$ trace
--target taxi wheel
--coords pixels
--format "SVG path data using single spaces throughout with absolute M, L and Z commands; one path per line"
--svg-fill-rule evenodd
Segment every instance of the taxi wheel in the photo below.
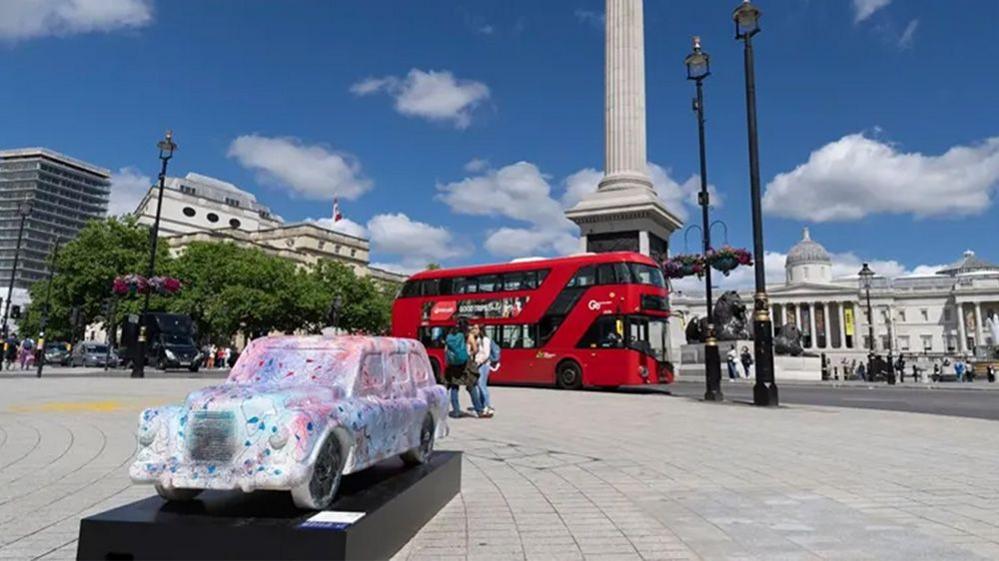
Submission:
M 312 510 L 323 510 L 329 507 L 336 495 L 342 476 L 343 456 L 338 438 L 332 432 L 325 439 L 315 461 L 310 479 L 292 489 L 292 499 L 297 508 Z
M 201 492 L 201 489 L 177 488 L 170 488 L 162 486 L 160 483 L 156 483 L 155 486 L 156 491 L 159 496 L 168 501 L 185 502 L 190 501 L 197 497 Z
M 400 457 L 406 465 L 417 465 L 425 463 L 428 461 L 433 452 L 435 433 L 435 424 L 432 416 L 428 414 L 425 418 L 421 427 L 420 440 L 420 445 L 403 453 Z
M 576 390 L 582 388 L 583 384 L 581 368 L 576 362 L 570 360 L 559 364 L 556 370 L 556 385 L 561 389 L 571 389 Z

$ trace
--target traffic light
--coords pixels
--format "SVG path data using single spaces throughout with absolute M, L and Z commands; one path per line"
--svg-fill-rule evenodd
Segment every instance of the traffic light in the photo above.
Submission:
M 16 320 L 21 319 L 21 306 L 19 305 L 12 305 L 11 310 L 11 317 Z

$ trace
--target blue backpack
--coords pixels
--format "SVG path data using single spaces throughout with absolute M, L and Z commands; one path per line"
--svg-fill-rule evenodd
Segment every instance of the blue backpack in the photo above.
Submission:
M 489 359 L 490 363 L 495 364 L 499 363 L 501 355 L 501 350 L 499 346 L 495 340 L 490 340 L 490 354 Z
M 459 332 L 448 335 L 445 340 L 446 350 L 446 361 L 448 366 L 461 365 L 465 365 L 469 360 L 466 344 L 465 336 Z

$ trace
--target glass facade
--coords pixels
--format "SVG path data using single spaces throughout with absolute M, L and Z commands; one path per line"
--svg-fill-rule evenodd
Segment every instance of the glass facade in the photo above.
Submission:
M 0 151 L 0 283 L 5 287 L 10 280 L 20 224 L 18 204 L 29 202 L 32 210 L 26 219 L 14 287 L 27 288 L 34 282 L 47 276 L 51 251 L 57 239 L 64 243 L 74 238 L 88 220 L 103 218 L 106 214 L 110 192 L 110 175 L 108 171 L 44 149 Z

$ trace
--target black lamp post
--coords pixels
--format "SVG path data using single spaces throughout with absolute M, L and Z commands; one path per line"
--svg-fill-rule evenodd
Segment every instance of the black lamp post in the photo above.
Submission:
M 60 240 L 57 238 L 53 248 L 47 286 L 46 284 L 45 299 L 42 315 L 40 322 L 40 329 L 38 341 L 37 374 L 38 379 L 42 377 L 43 366 L 45 361 L 45 333 L 50 311 L 50 305 L 51 287 L 54 277 L 56 266 L 56 261 L 59 249 Z
M 711 247 L 709 207 L 710 203 L 707 180 L 703 97 L 702 84 L 703 80 L 710 75 L 710 56 L 701 50 L 700 37 L 694 36 L 693 41 L 693 50 L 684 60 L 687 70 L 687 79 L 696 82 L 696 97 L 693 101 L 693 109 L 697 115 L 698 127 L 701 190 L 698 195 L 698 201 L 702 211 L 702 252 L 706 259 Z M 716 337 L 712 305 L 711 267 L 706 265 L 704 274 L 705 282 L 707 329 L 705 340 L 705 378 L 706 388 L 704 397 L 705 401 L 720 401 L 724 400 L 720 385 L 721 380 L 720 355 Z
M 31 201 L 28 199 L 18 202 L 16 212 L 20 219 L 17 239 L 13 263 L 8 287 L 7 296 L 4 308 L 2 331 L 5 343 L 9 334 L 8 322 L 16 276 L 26 220 L 30 214 L 31 210 Z
M 159 157 L 162 163 L 159 176 L 158 199 L 154 223 L 150 233 L 150 253 L 147 278 L 154 276 L 156 255 L 158 243 L 158 235 L 167 165 L 177 147 L 172 138 L 172 131 L 167 131 L 164 139 L 157 143 L 159 150 Z M 135 357 L 133 357 L 133 369 L 130 377 L 137 378 L 143 378 L 146 355 L 146 318 L 148 311 L 151 291 L 147 291 L 144 297 L 142 312 L 139 318 L 140 325 Z
M 777 406 L 779 402 L 779 392 L 774 378 L 773 331 L 765 280 L 765 257 L 763 241 L 757 125 L 753 50 L 752 37 L 760 31 L 759 20 L 761 13 L 749 0 L 745 0 L 733 13 L 737 39 L 744 41 L 744 59 L 752 213 L 755 280 L 753 331 L 756 374 L 754 390 L 754 404 L 762 406 Z
M 341 296 L 337 295 L 334 299 L 330 309 L 330 322 L 335 332 L 338 328 L 339 324 L 339 318 L 343 305 L 343 300 Z
M 874 380 L 874 362 L 875 350 L 874 327 L 874 319 L 871 301 L 871 293 L 872 281 L 875 275 L 874 271 L 869 267 L 868 263 L 864 263 L 861 270 L 858 274 L 860 278 L 862 287 L 866 290 L 866 300 L 869 347 L 868 364 L 868 381 Z

